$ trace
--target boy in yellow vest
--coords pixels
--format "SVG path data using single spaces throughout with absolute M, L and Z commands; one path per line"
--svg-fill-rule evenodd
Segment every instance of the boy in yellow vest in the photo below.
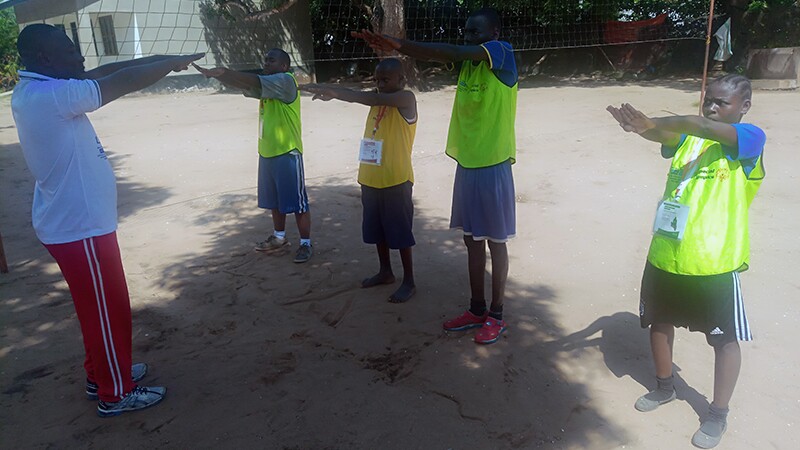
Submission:
M 738 341 L 752 340 L 741 293 L 739 272 L 747 270 L 749 259 L 748 208 L 765 175 L 762 158 L 766 136 L 759 127 L 739 122 L 751 106 L 751 87 L 748 79 L 739 75 L 727 75 L 713 81 L 708 87 L 703 106 L 704 117 L 684 116 L 649 118 L 628 104 L 607 108 L 623 129 L 660 144 L 662 156 L 672 159 L 664 196 L 658 207 L 641 290 L 640 315 L 642 327 L 650 327 L 650 338 L 657 378 L 657 388 L 637 400 L 634 407 L 640 411 L 650 411 L 677 398 L 673 383 L 672 362 L 675 325 L 703 332 L 715 353 L 714 394 L 708 412 L 691 442 L 701 448 L 713 448 L 720 442 L 727 425 L 728 408 L 740 370 L 741 353 Z
M 457 161 L 450 226 L 464 231 L 463 239 L 467 248 L 471 298 L 469 310 L 442 325 L 445 330 L 456 331 L 479 327 L 474 339 L 477 344 L 495 343 L 506 329 L 506 323 L 503 319 L 503 302 L 508 271 L 507 240 L 515 235 L 515 196 L 511 166 L 515 161 L 515 121 L 517 90 L 517 72 L 512 46 L 507 42 L 499 41 L 501 22 L 497 11 L 491 8 L 481 8 L 470 15 L 464 29 L 466 45 L 415 42 L 377 34 L 364 30 L 353 35 L 362 38 L 375 50 L 381 52 L 398 51 L 418 59 L 452 62 L 462 62 L 448 136 L 446 154 Z M 487 240 L 492 262 L 491 304 L 487 311 L 484 289 Z
M 363 210 L 362 231 L 364 243 L 376 244 L 380 266 L 378 273 L 362 281 L 362 287 L 366 288 L 395 282 L 390 260 L 390 249 L 399 249 L 404 272 L 402 285 L 388 298 L 390 302 L 401 303 L 410 299 L 416 292 L 413 273 L 412 248 L 415 243 L 412 231 L 413 219 L 412 187 L 414 182 L 411 157 L 417 119 L 416 99 L 414 93 L 405 89 L 405 77 L 402 64 L 398 59 L 390 58 L 380 61 L 375 70 L 376 92 L 367 92 L 322 85 L 302 85 L 300 89 L 314 94 L 313 98 L 327 101 L 333 99 L 363 104 L 370 107 L 359 152 L 360 163 L 358 181 L 361 185 Z
M 300 244 L 294 259 L 295 264 L 307 262 L 313 254 L 310 236 L 311 220 L 304 176 L 300 105 L 300 98 L 295 77 L 290 72 L 290 57 L 284 50 L 275 48 L 269 51 L 265 57 L 262 75 L 240 72 L 221 67 L 210 69 L 205 69 L 195 65 L 196 69 L 205 76 L 215 78 L 227 86 L 242 90 L 246 96 L 260 98 L 259 111 L 260 133 L 258 143 L 259 158 L 258 181 L 258 207 L 271 210 L 274 230 L 267 238 L 256 245 L 255 250 L 263 252 L 275 253 L 288 247 L 285 228 L 287 214 L 294 214 L 300 236 Z

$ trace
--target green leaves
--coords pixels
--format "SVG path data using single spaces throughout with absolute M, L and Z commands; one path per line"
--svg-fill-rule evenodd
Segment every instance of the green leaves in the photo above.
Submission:
M 17 71 L 19 68 L 19 60 L 16 45 L 19 30 L 13 10 L 14 9 L 8 8 L 0 11 L 0 91 L 4 91 L 13 87 L 17 80 Z

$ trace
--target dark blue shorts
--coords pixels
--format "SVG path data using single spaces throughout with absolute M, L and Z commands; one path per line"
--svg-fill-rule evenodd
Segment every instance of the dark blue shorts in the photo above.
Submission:
M 510 159 L 507 161 L 490 167 L 470 169 L 458 165 L 455 176 L 450 226 L 451 229 L 462 229 L 465 235 L 470 235 L 476 240 L 489 240 L 495 242 L 502 243 L 513 237 L 516 233 L 515 222 L 515 191 Z
M 361 185 L 363 210 L 362 231 L 364 242 L 368 244 L 377 244 L 385 242 L 390 249 L 402 249 L 411 247 L 415 245 L 415 240 L 412 232 L 413 220 L 412 183 L 409 181 L 399 185 L 380 189 Z
M 258 207 L 266 209 L 277 209 L 281 214 L 302 213 L 309 211 L 309 206 L 304 177 L 302 154 L 296 151 L 274 157 L 268 158 L 259 155 L 258 183 Z

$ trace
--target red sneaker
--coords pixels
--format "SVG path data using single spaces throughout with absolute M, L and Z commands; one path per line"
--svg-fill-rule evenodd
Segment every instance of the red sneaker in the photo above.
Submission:
M 489 316 L 482 325 L 481 329 L 476 332 L 474 339 L 475 342 L 481 344 L 491 344 L 497 341 L 502 333 L 506 331 L 506 323 Z
M 476 316 L 468 310 L 464 314 L 443 323 L 443 329 L 447 331 L 460 331 L 480 327 L 482 326 L 484 321 L 487 319 L 488 313 L 485 313 L 481 316 Z

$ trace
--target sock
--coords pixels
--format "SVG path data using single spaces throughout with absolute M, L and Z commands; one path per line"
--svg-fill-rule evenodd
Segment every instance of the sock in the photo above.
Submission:
M 484 300 L 470 300 L 470 306 L 469 310 L 473 315 L 478 316 L 483 316 L 486 312 L 486 306 Z
M 498 307 L 492 306 L 489 311 L 488 315 L 493 318 L 497 320 L 502 320 L 503 318 L 503 306 L 501 305 Z
M 274 236 L 280 239 L 285 239 L 286 234 L 285 230 L 283 231 L 274 230 L 273 233 Z
M 657 379 L 657 386 L 658 384 L 657 390 L 664 391 L 670 393 L 674 390 L 674 375 L 670 375 L 669 377 L 665 378 L 656 377 Z
M 303 246 L 312 246 L 311 241 L 311 239 L 302 239 L 301 237 L 300 241 L 300 245 Z
M 709 414 L 701 424 L 699 431 L 711 438 L 720 438 L 725 431 L 728 412 L 729 412 L 729 408 L 719 408 L 713 405 L 713 402 L 709 407 Z
M 712 402 L 709 407 L 709 414 L 705 421 L 713 421 L 722 423 L 726 423 L 728 412 L 729 414 L 729 408 L 722 408 L 716 407 Z

